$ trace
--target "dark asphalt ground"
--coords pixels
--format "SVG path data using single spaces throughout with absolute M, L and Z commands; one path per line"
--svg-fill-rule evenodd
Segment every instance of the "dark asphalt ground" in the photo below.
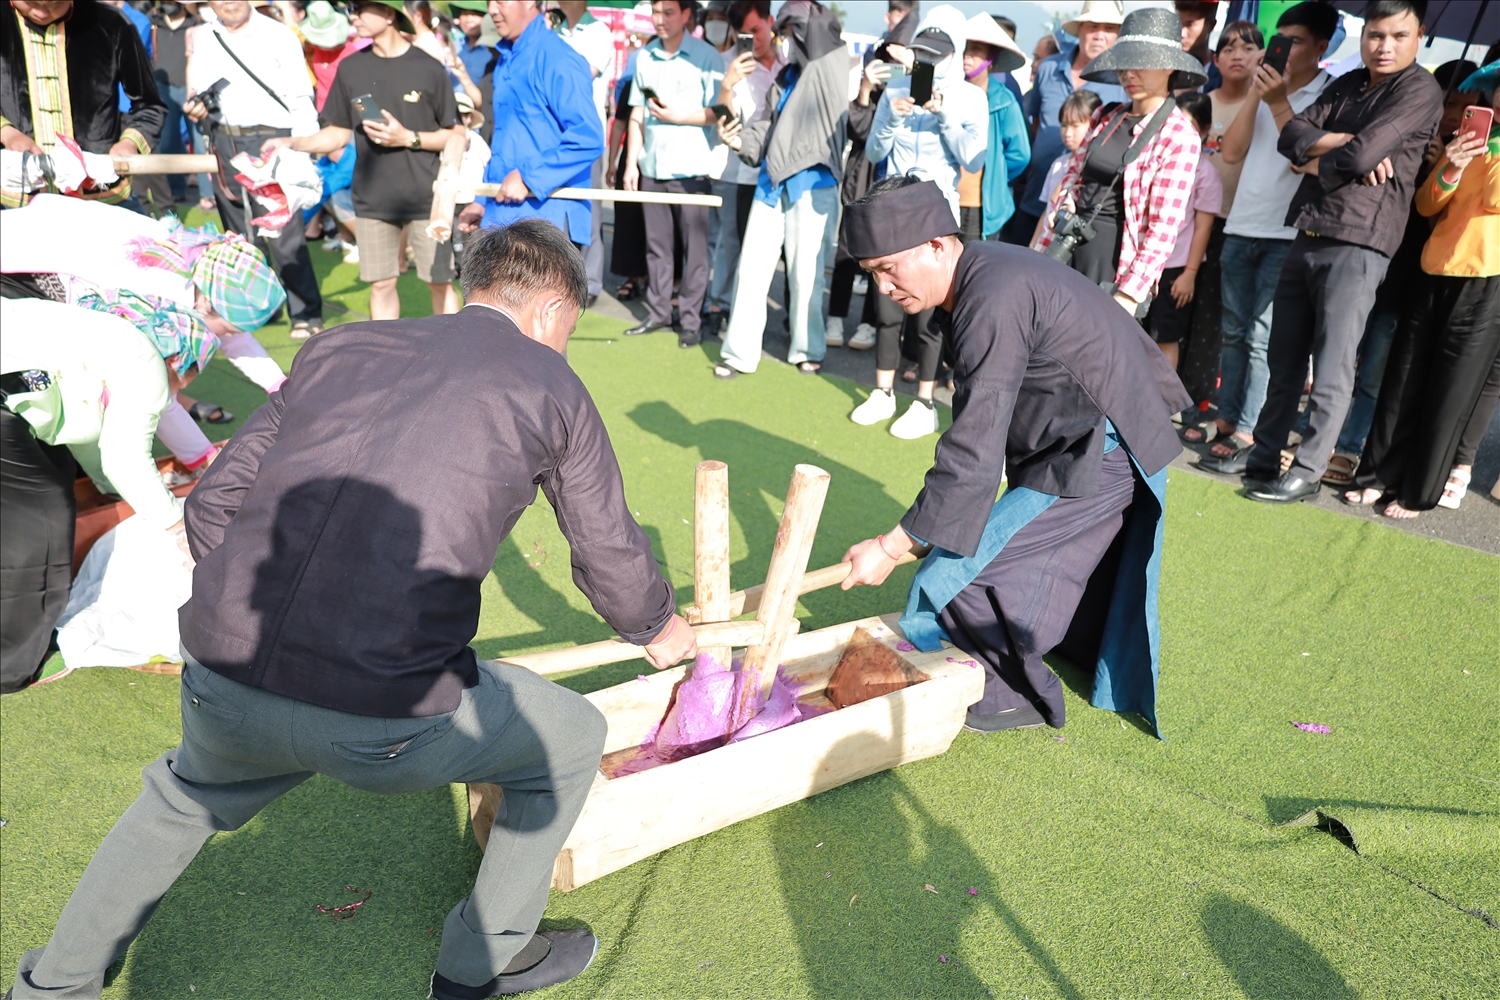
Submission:
M 1411 520 L 1397 521 L 1384 517 L 1372 509 L 1346 506 L 1338 498 L 1340 492 L 1325 486 L 1320 496 L 1307 502 L 1342 515 L 1375 521 L 1392 528 L 1439 539 L 1500 556 L 1500 502 L 1489 496 L 1489 488 L 1500 474 L 1500 411 L 1496 412 L 1479 451 L 1470 488 L 1458 510 L 1434 509 Z M 784 363 L 789 344 L 784 312 L 784 277 L 779 267 L 770 295 L 764 350 L 768 360 Z M 875 384 L 875 352 L 833 347 L 825 358 L 824 371 L 870 386 Z M 612 294 L 625 277 L 606 273 L 603 293 L 595 305 L 596 313 L 638 322 L 646 317 L 643 299 L 620 303 Z M 1229 482 L 1233 480 L 1205 472 L 1192 464 L 1208 447 L 1188 444 L 1172 465 L 1193 474 Z M 852 335 L 863 305 L 862 296 L 854 296 L 845 337 Z M 607 262 L 612 232 L 612 210 L 606 208 L 605 235 Z M 915 384 L 897 380 L 897 392 L 914 396 Z M 950 395 L 940 386 L 935 396 L 947 404 Z M 654 336 L 672 336 L 666 330 Z

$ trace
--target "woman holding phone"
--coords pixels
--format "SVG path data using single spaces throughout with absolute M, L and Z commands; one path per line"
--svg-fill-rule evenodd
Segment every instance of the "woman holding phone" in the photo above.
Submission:
M 1175 13 L 1164 8 L 1147 8 L 1127 14 L 1121 27 L 1120 41 L 1090 62 L 1080 75 L 1086 80 L 1120 84 L 1132 100 L 1126 105 L 1101 107 L 1094 115 L 1091 130 L 1073 157 L 1045 213 L 1038 249 L 1061 260 L 1062 247 L 1050 249 L 1058 239 L 1076 242 L 1069 264 L 1110 292 L 1125 310 L 1142 317 L 1174 247 L 1187 208 L 1201 150 L 1200 134 L 1194 122 L 1174 104 L 1167 106 L 1172 91 L 1201 86 L 1206 80 L 1202 65 L 1180 48 L 1181 25 Z
M 1478 445 L 1493 415 L 1500 390 L 1500 131 L 1493 122 L 1500 108 L 1500 62 L 1492 62 L 1460 85 L 1459 90 L 1488 92 L 1488 101 L 1465 109 L 1463 123 L 1414 199 L 1418 213 L 1437 220 L 1421 256 L 1426 279 L 1407 321 L 1416 346 L 1405 380 L 1386 379 L 1378 404 L 1380 410 L 1399 409 L 1392 434 L 1372 434 L 1368 451 L 1343 502 L 1358 506 L 1385 503 L 1384 516 L 1407 520 L 1435 506 L 1457 508 L 1467 490 Z

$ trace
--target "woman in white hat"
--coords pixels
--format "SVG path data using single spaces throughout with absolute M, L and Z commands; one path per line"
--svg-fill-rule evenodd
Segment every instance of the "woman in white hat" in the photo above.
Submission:
M 968 21 L 968 39 L 962 63 L 967 81 L 987 93 L 989 117 L 988 142 L 984 167 L 975 174 L 963 169 L 958 183 L 961 233 L 965 239 L 995 239 L 1015 209 L 1011 183 L 1024 172 L 1031 159 L 1031 148 L 1021 104 L 997 75 L 1023 67 L 1026 55 L 990 14 L 977 14 Z
M 1202 65 L 1181 49 L 1181 24 L 1172 10 L 1148 7 L 1125 16 L 1117 42 L 1083 68 L 1083 79 L 1121 85 L 1130 98 L 1130 104 L 1102 106 L 1095 114 L 1089 134 L 1074 155 L 1048 207 L 1037 249 L 1067 263 L 1111 292 L 1125 310 L 1143 316 L 1173 248 L 1188 205 L 1201 149 L 1201 138 L 1192 120 L 1174 105 L 1170 92 L 1200 86 L 1207 80 Z

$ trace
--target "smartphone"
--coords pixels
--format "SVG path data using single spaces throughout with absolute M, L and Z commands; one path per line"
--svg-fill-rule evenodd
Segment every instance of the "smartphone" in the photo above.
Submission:
M 364 94 L 351 98 L 351 104 L 355 112 L 361 120 L 381 123 L 385 121 L 380 107 L 372 95 Z
M 648 102 L 653 100 L 660 104 L 664 104 L 652 87 L 643 86 L 639 88 L 642 95 Z
M 1285 75 L 1286 67 L 1293 40 L 1287 36 L 1276 34 L 1268 42 L 1262 62 L 1265 65 L 1275 69 L 1278 73 Z
M 753 34 L 745 33 L 738 33 L 734 53 L 735 57 L 745 54 L 753 54 L 755 38 Z
M 729 106 L 722 104 L 715 104 L 710 107 L 718 121 L 725 122 L 732 120 L 735 116 L 733 111 Z
M 1493 108 L 1477 106 L 1470 106 L 1465 108 L 1458 134 L 1471 139 L 1488 140 L 1494 117 Z
M 932 87 L 935 68 L 934 64 L 918 60 L 913 66 L 911 75 L 910 96 L 916 106 L 921 107 L 931 100 L 933 93 Z

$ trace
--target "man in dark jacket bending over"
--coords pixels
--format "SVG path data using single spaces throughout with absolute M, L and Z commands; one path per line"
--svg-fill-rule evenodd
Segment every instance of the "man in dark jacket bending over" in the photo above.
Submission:
M 1191 403 L 1178 378 L 1142 330 L 1110 297 L 1066 266 L 1022 247 L 959 240 L 951 209 L 935 184 L 900 176 L 883 181 L 845 210 L 845 243 L 877 285 L 909 314 L 933 307 L 951 328 L 956 382 L 952 425 L 938 441 L 932 469 L 911 509 L 888 534 L 854 545 L 845 556 L 854 566 L 844 586 L 882 583 L 906 551 L 932 546 L 912 585 L 901 629 L 920 649 L 935 650 L 945 638 L 978 659 L 987 673 L 983 696 L 968 712 L 967 729 L 983 732 L 1065 723 L 1062 685 L 1041 658 L 1060 644 L 1078 666 L 1095 671 L 1091 702 L 1099 708 L 1140 713 L 1154 725 L 1158 652 L 1157 602 L 1166 466 L 1180 450 L 1169 415 Z M 1008 476 L 1008 490 L 996 501 L 1001 476 Z
M 697 652 L 692 630 L 674 612 L 674 597 L 625 501 L 619 468 L 596 406 L 561 354 L 588 294 L 584 263 L 566 235 L 537 218 L 471 236 L 462 271 L 467 307 L 456 315 L 347 325 L 322 334 L 301 350 L 288 380 L 235 436 L 190 497 L 185 514 L 195 566 L 192 599 L 181 608 L 183 743 L 145 768 L 145 790 L 106 838 L 68 903 L 47 946 L 22 956 L 14 997 L 99 997 L 106 968 L 129 946 L 160 899 L 213 832 L 240 828 L 268 804 L 317 772 L 379 794 L 415 792 L 458 782 L 494 782 L 505 792 L 473 890 L 447 916 L 431 992 L 438 998 L 490 997 L 555 984 L 583 972 L 597 945 L 587 930 L 535 931 L 547 901 L 553 863 L 586 800 L 602 754 L 606 720 L 584 698 L 520 668 L 478 660 L 468 645 L 478 626 L 481 581 L 491 571 L 499 544 L 542 487 L 571 546 L 575 581 L 606 621 L 661 669 Z M 439 481 L 419 475 L 430 468 L 448 470 Z

